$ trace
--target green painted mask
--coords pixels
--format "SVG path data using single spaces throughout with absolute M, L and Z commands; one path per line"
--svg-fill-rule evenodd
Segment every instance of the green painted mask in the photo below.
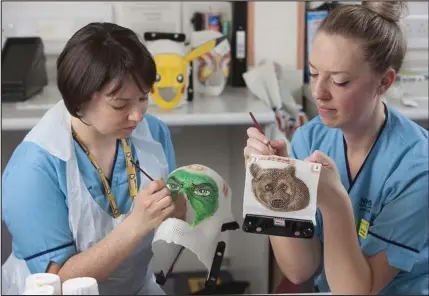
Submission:
M 217 245 L 220 239 L 222 231 L 222 226 L 227 223 L 236 221 L 232 214 L 231 208 L 232 192 L 227 182 L 214 170 L 206 166 L 199 164 L 192 164 L 177 168 L 176 170 L 170 173 L 165 182 L 168 189 L 173 200 L 177 201 L 178 197 L 183 196 L 186 200 L 187 204 L 186 219 L 169 218 L 162 222 L 160 226 L 156 229 L 152 243 L 152 248 L 154 255 L 155 270 L 158 272 L 162 271 L 167 272 L 172 265 L 179 251 L 178 246 L 182 246 L 195 254 L 208 270 L 211 268 Z
M 179 194 L 183 194 L 189 201 L 195 213 L 195 217 L 192 222 L 188 221 L 191 225 L 193 227 L 197 225 L 205 219 L 214 215 L 219 207 L 219 191 L 217 183 L 209 176 L 201 172 L 182 169 L 178 169 L 170 174 L 166 182 L 166 186 L 170 190 L 172 199 L 175 200 Z

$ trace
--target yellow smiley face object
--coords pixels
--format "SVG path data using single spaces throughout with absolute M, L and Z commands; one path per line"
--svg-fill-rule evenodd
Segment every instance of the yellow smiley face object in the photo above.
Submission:
M 184 94 L 187 90 L 189 62 L 209 52 L 227 37 L 222 36 L 222 37 L 209 41 L 195 48 L 184 57 L 178 54 L 165 53 L 153 54 L 157 70 L 156 79 L 151 91 L 151 94 L 155 102 L 160 108 L 167 109 L 171 109 L 178 105 L 182 99 Z
M 157 70 L 156 79 L 152 91 L 152 96 L 156 104 L 163 109 L 172 109 L 180 102 L 185 91 L 188 79 L 188 63 L 182 56 L 175 54 L 156 54 L 154 58 Z

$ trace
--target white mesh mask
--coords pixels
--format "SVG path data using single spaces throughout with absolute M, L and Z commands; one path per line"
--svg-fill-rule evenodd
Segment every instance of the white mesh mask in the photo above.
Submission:
M 187 206 L 186 221 L 174 218 L 170 218 L 164 221 L 157 229 L 152 243 L 152 249 L 154 253 L 154 258 L 152 266 L 155 273 L 163 270 L 165 275 L 182 246 L 193 252 L 209 271 L 210 271 L 216 248 L 220 238 L 222 226 L 225 223 L 236 222 L 231 211 L 231 191 L 229 186 L 223 178 L 213 170 L 203 165 L 189 165 L 177 169 L 171 173 L 166 181 L 167 186 L 171 193 L 173 200 L 179 194 L 183 194 L 187 202 Z
M 225 88 L 228 79 L 230 74 L 230 70 L 231 50 L 229 40 L 225 40 L 219 44 L 209 52 L 205 54 L 193 61 L 194 70 L 193 74 L 194 80 L 194 88 L 197 93 L 213 96 L 217 96 L 221 94 Z M 210 40 L 223 36 L 220 32 L 206 30 L 202 31 L 193 32 L 191 36 L 191 43 L 193 47 L 197 47 Z

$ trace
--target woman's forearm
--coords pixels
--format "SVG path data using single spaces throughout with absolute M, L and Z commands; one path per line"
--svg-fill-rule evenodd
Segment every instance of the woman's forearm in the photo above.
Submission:
M 271 236 L 270 239 L 274 254 L 278 265 L 282 272 L 289 280 L 295 284 L 300 284 L 308 280 L 317 270 L 320 264 L 320 243 L 319 239 L 315 237 L 312 239 L 304 239 L 290 238 Z
M 107 279 L 110 275 L 135 249 L 140 242 L 143 236 L 150 231 L 136 229 L 136 223 L 130 215 L 103 239 L 91 247 L 87 250 L 72 257 L 61 267 L 58 273 L 62 281 L 73 278 L 80 277 L 92 277 L 101 282 Z
M 332 196 L 333 203 L 329 205 L 329 208 L 320 208 L 323 218 L 324 246 L 324 266 L 327 280 L 331 291 L 335 294 L 367 294 L 371 291 L 372 283 L 372 277 L 370 265 L 361 250 L 359 245 L 353 211 L 350 200 L 348 196 L 341 197 L 337 195 Z

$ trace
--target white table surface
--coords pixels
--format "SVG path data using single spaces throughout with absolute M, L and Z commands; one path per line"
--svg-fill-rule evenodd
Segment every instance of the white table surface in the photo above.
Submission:
M 387 105 L 395 109 L 407 117 L 412 120 L 429 120 L 428 97 L 428 80 L 423 82 L 413 83 L 403 83 L 401 86 L 403 94 L 403 98 L 411 99 L 419 105 L 416 107 L 408 107 L 401 103 L 401 99 L 399 94 L 388 93 L 385 99 Z M 312 99 L 311 90 L 309 85 L 304 85 L 303 90 L 304 95 L 308 100 L 313 102 Z
M 210 125 L 249 125 L 253 124 L 248 112 L 252 112 L 260 124 L 267 124 L 275 122 L 275 116 L 271 109 L 262 101 L 258 99 L 246 88 L 237 88 L 227 87 L 219 97 L 203 96 L 195 94 L 194 101 L 172 110 L 163 110 L 155 106 L 149 106 L 148 113 L 156 116 L 170 126 L 187 126 Z M 49 108 L 59 101 L 61 97 L 55 83 L 51 83 L 46 86 L 42 92 L 26 102 L 20 103 L 2 103 L 2 130 L 29 130 L 35 125 Z

